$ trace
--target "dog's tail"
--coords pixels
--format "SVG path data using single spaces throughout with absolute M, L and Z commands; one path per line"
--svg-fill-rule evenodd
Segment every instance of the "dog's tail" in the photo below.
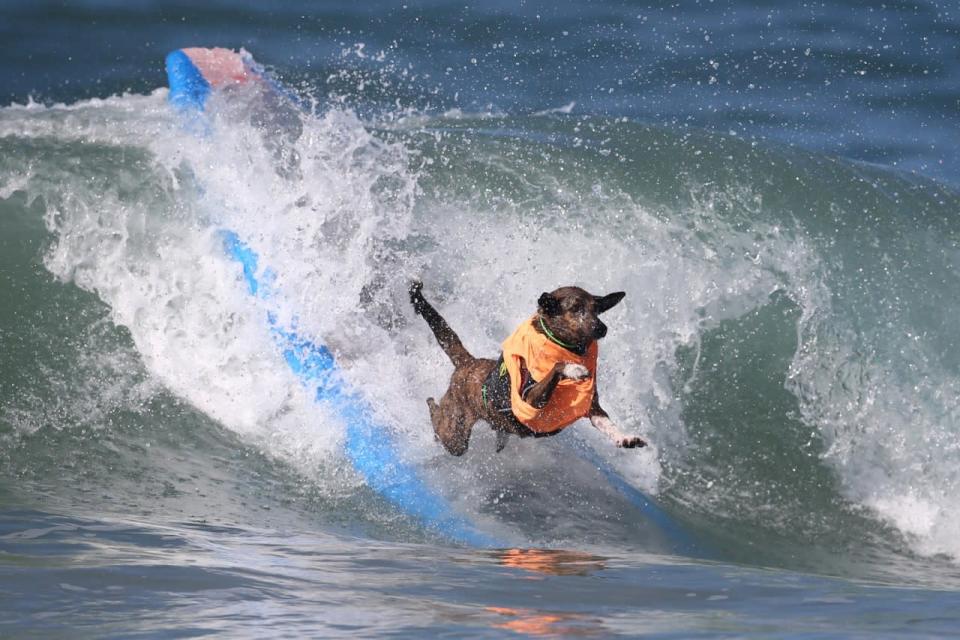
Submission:
M 423 283 L 415 280 L 409 287 L 410 300 L 416 313 L 424 318 L 433 332 L 438 342 L 456 368 L 474 359 L 472 355 L 468 352 L 457 335 L 445 320 L 424 297 L 422 293 Z

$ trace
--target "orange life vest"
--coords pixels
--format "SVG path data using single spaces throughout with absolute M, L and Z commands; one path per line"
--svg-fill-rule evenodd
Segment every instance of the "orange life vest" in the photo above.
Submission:
M 515 332 L 502 343 L 504 364 L 510 376 L 511 408 L 518 421 L 537 433 L 551 433 L 567 427 L 578 419 L 588 415 L 595 392 L 595 379 L 598 357 L 598 346 L 595 340 L 584 355 L 579 355 L 550 340 L 547 336 L 535 330 L 534 324 L 539 319 L 535 314 L 531 319 L 521 324 Z M 589 369 L 590 376 L 582 380 L 561 379 L 546 405 L 541 409 L 525 402 L 521 396 L 521 358 L 532 377 L 539 382 L 546 379 L 556 362 L 579 364 Z

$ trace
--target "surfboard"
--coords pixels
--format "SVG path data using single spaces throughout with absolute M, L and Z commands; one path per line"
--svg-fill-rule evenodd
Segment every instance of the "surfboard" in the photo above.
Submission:
M 273 341 L 290 370 L 313 394 L 316 402 L 324 404 L 342 420 L 346 429 L 344 455 L 367 485 L 403 512 L 419 521 L 422 525 L 450 540 L 475 547 L 501 547 L 508 546 L 481 531 L 431 486 L 414 466 L 406 462 L 391 429 L 377 421 L 374 410 L 365 399 L 354 391 L 344 379 L 333 354 L 325 345 L 299 333 L 295 317 L 285 324 L 275 304 L 278 292 L 274 290 L 275 272 L 267 265 L 262 264 L 259 255 L 232 229 L 220 229 L 224 254 L 240 265 L 247 292 L 266 306 L 265 319 Z M 212 91 L 254 83 L 274 87 L 250 56 L 225 49 L 192 48 L 174 51 L 167 56 L 166 66 L 170 88 L 168 98 L 171 105 L 181 113 L 192 134 L 201 135 L 206 131 L 206 124 L 201 118 Z
M 325 345 L 298 332 L 295 317 L 287 326 L 282 323 L 277 309 L 269 308 L 276 293 L 273 289 L 275 274 L 243 238 L 230 229 L 221 229 L 224 254 L 240 265 L 248 293 L 267 306 L 266 321 L 274 342 L 289 368 L 305 386 L 313 390 L 316 401 L 332 409 L 346 424 L 345 455 L 366 484 L 402 511 L 448 539 L 475 547 L 502 547 L 506 545 L 481 531 L 473 522 L 460 513 L 424 478 L 417 468 L 405 462 L 391 429 L 377 421 L 368 402 L 345 382 L 334 356 Z M 166 59 L 169 88 L 168 101 L 181 115 L 192 135 L 203 135 L 209 131 L 203 115 L 210 93 L 244 85 L 255 85 L 295 102 L 294 98 L 258 66 L 249 54 L 220 48 L 187 48 L 171 52 Z M 663 533 L 674 553 L 703 555 L 702 550 L 673 518 L 653 500 L 622 477 L 611 465 L 588 446 L 581 443 L 576 448 L 581 457 L 596 468 L 611 486 L 620 493 Z

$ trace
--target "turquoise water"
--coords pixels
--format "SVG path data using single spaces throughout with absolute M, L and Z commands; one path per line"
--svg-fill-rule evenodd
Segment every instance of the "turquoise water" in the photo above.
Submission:
M 955 634 L 960 585 L 957 302 L 960 246 L 956 129 L 958 20 L 952 7 L 937 4 L 769 8 L 717 2 L 681 9 L 617 3 L 467 7 L 442 3 L 356 6 L 133 5 L 96 2 L 73 6 L 13 4 L 3 10 L 0 143 L 0 631 L 3 637 L 364 636 L 941 636 Z M 611 417 L 653 443 L 643 451 L 614 451 L 586 423 L 553 440 L 512 443 L 496 456 L 492 433 L 478 427 L 468 456 L 454 460 L 433 441 L 423 400 L 444 390 L 450 366 L 405 299 L 406 282 L 418 276 L 473 352 L 490 356 L 543 291 L 573 282 L 598 293 L 624 289 L 627 299 L 607 316 L 599 383 Z M 341 452 L 346 426 L 312 399 L 287 369 L 218 239 L 222 226 L 237 230 L 278 271 L 281 309 L 334 350 L 349 382 L 367 397 L 413 464 L 467 517 L 507 548 L 480 550 L 455 545 L 398 511 L 358 479 Z M 200 140 L 186 133 L 166 103 L 163 55 L 187 45 L 243 46 L 297 93 L 307 112 L 266 120 L 255 95 L 213 104 L 213 134 Z M 587 446 L 660 504 L 697 543 L 697 553 L 681 553 L 577 452 Z

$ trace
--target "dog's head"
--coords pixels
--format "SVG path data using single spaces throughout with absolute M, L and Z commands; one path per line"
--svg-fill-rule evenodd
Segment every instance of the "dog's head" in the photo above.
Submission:
M 577 351 L 584 351 L 594 341 L 605 336 L 607 332 L 607 326 L 599 319 L 599 315 L 613 307 L 624 298 L 626 292 L 617 292 L 602 296 L 595 296 L 578 287 L 563 287 L 548 293 L 542 293 L 538 301 L 538 313 L 549 331 L 558 341 L 574 346 Z

